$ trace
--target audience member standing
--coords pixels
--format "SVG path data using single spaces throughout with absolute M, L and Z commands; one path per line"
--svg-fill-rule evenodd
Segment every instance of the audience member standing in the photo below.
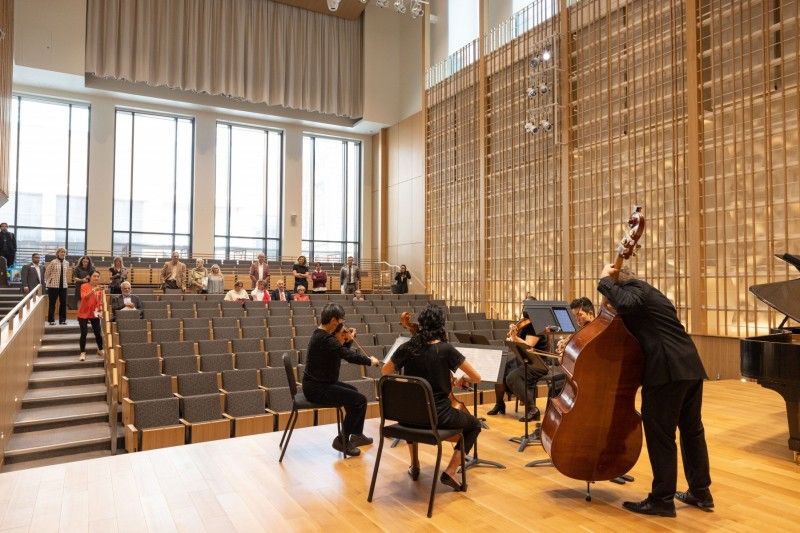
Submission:
M 360 280 L 360 268 L 354 264 L 354 258 L 348 255 L 346 263 L 340 270 L 340 274 L 341 294 L 352 294 L 356 291 L 358 283 Z
M 406 265 L 401 265 L 400 270 L 396 273 L 395 278 L 395 282 L 393 285 L 393 293 L 400 294 L 404 294 L 408 293 L 408 285 L 411 278 L 411 274 L 407 269 Z
M 110 276 L 109 291 L 112 294 L 121 294 L 121 284 L 128 279 L 128 268 L 124 266 L 122 257 L 114 257 L 113 266 L 109 267 Z
M 200 294 L 206 291 L 206 287 L 208 275 L 208 271 L 204 266 L 204 261 L 202 258 L 196 259 L 196 267 L 189 271 L 188 289 L 193 292 Z
M 0 224 L 0 255 L 6 259 L 7 267 L 10 267 L 14 265 L 17 246 L 16 239 L 14 233 L 8 231 L 8 224 L 4 222 Z
M 207 286 L 207 294 L 224 294 L 224 278 L 218 264 L 213 264 L 208 275 Z
M 186 265 L 180 261 L 180 253 L 177 251 L 173 251 L 171 255 L 171 260 L 165 263 L 161 272 L 161 278 L 164 289 L 180 289 L 185 291 L 186 287 L 185 283 L 187 270 Z
M 264 280 L 268 288 L 269 284 L 269 276 L 270 278 L 269 268 L 264 253 L 259 253 L 257 257 L 257 261 L 255 261 L 251 264 L 250 273 L 250 277 L 252 284 L 251 288 L 255 288 L 258 280 Z
M 98 350 L 98 355 L 104 356 L 102 333 L 100 326 L 100 318 L 102 307 L 102 302 L 104 297 L 103 288 L 99 283 L 100 275 L 96 270 L 90 276 L 89 281 L 81 285 L 80 300 L 77 316 L 80 328 L 80 353 L 79 360 L 84 361 L 86 357 L 86 343 L 88 332 L 88 325 L 91 324 Z
M 76 301 L 75 305 L 76 309 L 80 305 L 81 295 L 81 288 L 83 284 L 89 282 L 92 275 L 96 270 L 92 262 L 91 258 L 87 256 L 81 257 L 73 271 L 73 279 L 75 286 L 75 299 Z
M 67 308 L 66 301 L 67 297 L 68 275 L 69 264 L 65 259 L 66 253 L 66 249 L 62 247 L 57 249 L 55 258 L 48 263 L 45 272 L 45 283 L 49 300 L 48 305 L 48 321 L 50 325 L 54 325 L 54 315 L 56 298 L 59 302 L 59 324 L 66 324 L 67 314 Z
M 300 286 L 301 286 L 308 290 L 308 279 L 311 277 L 308 273 L 307 258 L 302 255 L 298 257 L 297 261 L 292 268 L 292 272 L 295 281 L 294 290 L 297 291 Z
M 23 293 L 27 294 L 29 292 L 38 285 L 44 286 L 44 282 L 45 278 L 44 273 L 44 266 L 40 264 L 40 256 L 38 253 L 34 253 L 30 264 L 23 266 L 21 270 L 21 280 Z
M 312 292 L 322 294 L 326 293 L 328 277 L 326 272 L 322 270 L 320 262 L 314 262 L 314 271 L 310 274 L 312 282 Z

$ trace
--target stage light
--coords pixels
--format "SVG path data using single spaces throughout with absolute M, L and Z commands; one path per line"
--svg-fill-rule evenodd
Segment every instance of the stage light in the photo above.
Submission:
M 406 12 L 406 6 L 404 0 L 397 0 L 393 3 L 395 8 L 398 13 L 405 14 Z
M 534 134 L 538 133 L 539 127 L 539 125 L 534 122 L 529 121 L 525 123 L 524 128 L 526 132 L 530 134 Z
M 341 1 L 342 0 L 327 0 L 327 4 L 330 11 L 334 11 L 335 12 L 338 8 Z
M 546 94 L 549 90 L 549 88 L 546 83 L 541 83 L 538 89 L 539 94 Z
M 546 49 L 542 51 L 541 58 L 543 62 L 545 62 L 549 61 L 552 57 L 551 53 L 549 49 Z
M 547 132 L 551 131 L 553 126 L 552 123 L 545 119 L 541 121 L 540 125 L 542 129 L 546 132 Z
M 537 88 L 534 86 L 532 86 L 527 88 L 526 93 L 528 97 L 529 98 L 533 98 L 537 96 L 538 92 Z
M 530 66 L 532 69 L 536 69 L 539 65 L 541 61 L 541 60 L 538 55 L 534 55 L 529 61 Z
M 383 8 L 387 7 L 389 0 L 376 0 L 376 5 L 381 8 Z
M 424 8 L 422 2 L 419 0 L 413 0 L 410 11 L 412 18 L 416 19 L 424 14 Z

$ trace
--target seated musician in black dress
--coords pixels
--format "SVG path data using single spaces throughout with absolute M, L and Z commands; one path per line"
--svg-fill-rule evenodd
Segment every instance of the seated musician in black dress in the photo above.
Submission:
M 481 430 L 481 423 L 477 418 L 466 412 L 453 407 L 449 398 L 452 391 L 452 372 L 460 369 L 467 377 L 459 379 L 461 386 L 468 382 L 478 383 L 481 377 L 464 356 L 446 341 L 444 312 L 439 306 L 430 305 L 418 315 L 419 328 L 417 333 L 406 343 L 401 346 L 383 367 L 382 374 L 387 375 L 402 372 L 406 375 L 424 378 L 431 384 L 438 417 L 438 427 L 445 429 L 463 429 L 463 450 L 461 443 L 457 444 L 452 457 L 439 480 L 457 491 L 461 491 L 461 485 L 456 480 L 456 471 L 461 463 L 461 454 L 468 454 L 475 443 Z M 411 465 L 408 473 L 415 481 L 418 477 L 420 471 L 416 444 L 410 444 Z

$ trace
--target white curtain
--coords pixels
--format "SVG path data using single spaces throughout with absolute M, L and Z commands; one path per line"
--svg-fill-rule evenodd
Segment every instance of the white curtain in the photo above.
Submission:
M 117 79 L 216 95 L 222 95 L 247 101 L 360 119 L 363 110 L 362 20 L 350 21 L 264 0 L 88 0 L 86 43 L 86 72 L 98 77 Z

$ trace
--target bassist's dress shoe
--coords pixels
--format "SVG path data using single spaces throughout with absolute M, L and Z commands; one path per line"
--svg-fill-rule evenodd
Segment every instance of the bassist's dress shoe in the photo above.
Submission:
M 708 490 L 704 494 L 696 495 L 689 490 L 685 492 L 676 492 L 674 497 L 683 503 L 697 507 L 707 512 L 711 512 L 714 507 L 713 498 Z
M 646 499 L 639 502 L 624 502 L 622 506 L 626 509 L 636 513 L 648 515 L 668 517 L 675 517 L 676 513 L 674 503 L 672 500 L 667 501 L 654 499 L 650 496 Z
M 373 443 L 373 439 L 363 434 L 355 434 L 350 436 L 350 447 L 357 447 L 362 446 L 369 445 Z
M 332 443 L 332 447 L 336 450 L 345 454 L 345 456 L 356 456 L 360 455 L 361 451 L 356 447 L 351 446 L 349 442 L 346 450 L 342 445 L 342 443 L 339 437 L 337 436 Z
M 418 480 L 420 473 L 420 467 L 418 466 L 410 466 L 408 470 L 408 474 L 411 478 L 411 479 L 415 481 Z
M 496 403 L 494 407 L 492 409 L 487 412 L 487 414 L 492 416 L 500 414 L 505 414 L 505 404 L 504 402 L 502 403 Z
M 531 409 L 527 409 L 525 415 L 519 419 L 520 422 L 531 421 L 539 421 L 541 416 L 540 411 L 537 407 L 532 407 Z

